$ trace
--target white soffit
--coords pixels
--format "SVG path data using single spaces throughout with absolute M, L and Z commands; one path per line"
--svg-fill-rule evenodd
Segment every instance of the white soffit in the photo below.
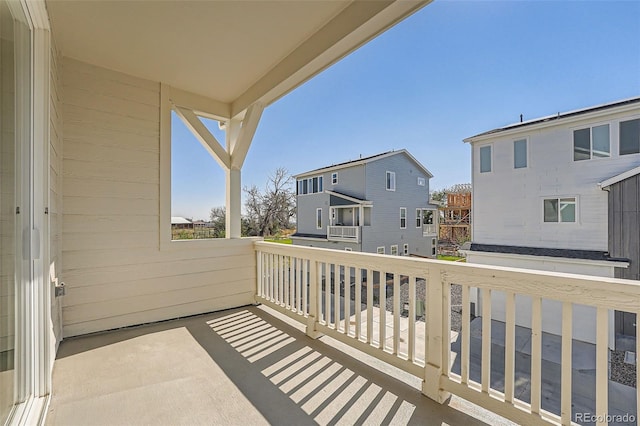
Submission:
M 247 106 L 256 101 L 269 104 L 386 29 L 425 5 L 429 0 L 328 1 L 300 0 L 293 1 L 135 0 L 47 0 L 47 6 L 52 23 L 54 37 L 62 55 L 95 65 L 166 84 L 231 105 L 232 115 L 242 112 Z

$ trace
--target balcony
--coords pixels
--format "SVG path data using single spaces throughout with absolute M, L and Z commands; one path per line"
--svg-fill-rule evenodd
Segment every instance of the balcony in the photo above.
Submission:
M 327 226 L 327 239 L 331 241 L 345 241 L 359 243 L 360 241 L 360 226 Z
M 600 416 L 601 423 L 633 424 L 638 411 L 638 387 L 623 385 L 610 378 L 610 327 L 612 310 L 639 313 L 640 282 L 351 252 L 256 242 L 253 268 L 257 270 L 254 299 L 261 306 L 241 308 L 179 320 L 65 340 L 59 351 L 54 372 L 54 392 L 48 419 L 50 424 L 147 423 L 356 424 L 362 423 L 509 424 L 502 416 L 519 424 L 589 424 L 585 416 Z M 573 315 L 586 306 L 594 308 L 595 343 L 581 342 L 574 337 L 578 324 Z M 560 336 L 545 332 L 542 324 L 550 319 L 543 314 L 550 303 L 560 307 Z M 530 326 L 516 325 L 516 308 L 528 300 Z M 506 314 L 503 322 L 493 318 L 493 306 L 499 304 Z
M 438 225 L 436 224 L 423 224 L 423 235 L 424 237 L 431 236 L 435 236 L 437 235 L 437 231 Z

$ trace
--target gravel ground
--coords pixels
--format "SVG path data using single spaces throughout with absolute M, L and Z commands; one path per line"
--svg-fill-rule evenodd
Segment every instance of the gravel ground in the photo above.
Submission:
M 611 363 L 610 368 L 611 380 L 632 387 L 636 387 L 636 365 L 628 364 L 624 362 L 625 351 L 610 351 L 610 359 Z
M 462 286 L 453 284 L 451 288 L 451 330 L 459 332 L 461 328 L 462 292 Z M 400 288 L 400 302 L 401 310 L 409 301 L 409 284 L 406 279 L 401 281 Z M 417 300 L 425 300 L 426 296 L 426 284 L 424 279 L 418 279 L 416 282 L 416 296 Z M 386 311 L 393 312 L 394 297 L 392 285 L 388 285 L 386 297 Z M 379 307 L 379 288 L 374 288 L 373 306 Z M 362 286 L 362 305 L 367 303 L 366 287 Z M 351 300 L 355 300 L 355 285 L 351 290 Z M 417 320 L 424 322 L 425 318 L 424 314 L 416 317 Z M 400 315 L 408 318 L 408 311 L 403 310 Z

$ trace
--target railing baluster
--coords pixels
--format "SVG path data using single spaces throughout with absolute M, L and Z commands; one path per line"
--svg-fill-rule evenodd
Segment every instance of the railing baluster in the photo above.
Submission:
M 309 271 L 308 266 L 309 261 L 305 259 L 301 259 L 302 261 L 302 277 L 301 281 L 303 286 L 302 291 L 302 306 L 303 312 L 309 315 L 310 311 L 308 304 L 309 286 L 309 279 L 308 275 Z
M 572 412 L 571 406 L 572 398 L 572 339 L 573 335 L 572 328 L 572 302 L 563 302 L 562 309 L 562 326 L 561 385 L 561 420 L 563 424 L 571 424 Z
M 268 298 L 271 302 L 272 301 L 274 300 L 273 293 L 273 259 L 274 255 L 272 253 L 268 254 L 268 281 L 267 285 L 268 289 Z
M 294 262 L 294 258 L 291 256 L 288 257 L 289 265 L 289 309 L 296 311 L 295 294 L 295 287 Z
M 325 324 L 329 327 L 331 323 L 331 297 L 330 299 L 331 293 L 331 263 L 324 263 L 324 280 L 325 302 L 325 309 L 324 316 Z
M 368 345 L 372 343 L 373 333 L 372 334 L 373 324 L 373 303 L 372 305 L 373 297 L 373 271 L 369 268 L 367 271 L 367 331 L 366 329 L 367 341 Z
M 541 402 L 541 384 L 542 340 L 542 299 L 539 297 L 532 297 L 532 317 L 531 356 L 531 413 L 540 414 Z
M 283 304 L 286 308 L 290 308 L 290 293 L 291 283 L 289 271 L 290 263 L 289 265 L 290 260 L 290 256 L 282 256 L 283 277 L 284 289 L 283 300 Z
M 344 334 L 348 336 L 350 331 L 350 318 L 351 314 L 350 310 L 351 296 L 351 267 L 344 265 L 344 276 L 345 274 L 344 283 L 344 320 Z
M 451 284 L 443 279 L 443 291 L 444 291 L 442 299 L 443 303 L 442 310 L 442 371 L 443 376 L 449 377 L 450 369 L 451 347 Z
M 284 260 L 285 260 L 283 255 L 278 255 L 278 266 L 279 272 L 278 276 L 279 280 L 279 291 L 278 295 L 279 299 L 279 304 L 284 307 L 284 301 L 286 292 L 285 283 Z
M 468 384 L 469 380 L 470 344 L 470 289 L 468 285 L 462 285 L 461 328 L 461 382 L 464 384 Z
M 513 405 L 514 399 L 515 373 L 515 295 L 512 291 L 505 294 L 505 306 L 506 310 L 505 327 L 505 401 Z
M 355 302 L 354 311 L 356 323 L 355 328 L 355 333 L 356 339 L 360 340 L 362 332 L 362 320 L 361 311 L 362 305 L 361 301 L 362 285 L 362 269 L 358 267 L 355 272 L 356 272 L 355 277 Z
M 262 267 L 262 252 L 258 250 L 256 252 L 256 268 L 257 272 L 256 289 L 256 302 L 262 295 L 263 272 Z
M 408 349 L 408 359 L 411 361 L 415 361 L 416 349 L 416 337 L 415 339 L 416 331 L 416 285 L 417 277 L 413 276 L 409 278 L 409 293 L 408 297 L 409 303 L 409 308 L 408 312 L 409 320 L 409 324 Z
M 597 309 L 596 344 L 596 405 L 597 425 L 607 425 L 606 417 L 609 412 L 608 405 L 608 342 L 609 322 L 608 309 L 599 306 Z
M 386 298 L 387 276 L 387 272 L 380 271 L 379 301 L 379 347 L 383 350 L 385 349 L 386 337 Z
M 482 289 L 482 350 L 481 373 L 481 384 L 482 392 L 489 393 L 491 372 L 491 330 L 491 290 L 487 289 Z
M 303 260 L 300 258 L 296 258 L 295 261 L 296 292 L 297 294 L 296 298 L 296 302 L 297 310 L 304 315 L 306 313 L 306 309 L 303 308 L 302 297 L 303 299 L 302 292 L 303 287 L 302 272 L 302 264 Z
M 338 263 L 333 265 L 334 271 L 333 285 L 334 297 L 334 322 L 335 330 L 339 332 L 340 324 L 340 298 L 341 282 L 340 277 L 341 267 Z
M 401 278 L 399 274 L 394 274 L 393 291 L 393 354 L 396 355 L 399 353 L 400 339 L 400 278 Z

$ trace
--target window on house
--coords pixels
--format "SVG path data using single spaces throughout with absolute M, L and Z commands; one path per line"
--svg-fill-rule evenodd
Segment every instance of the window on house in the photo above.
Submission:
M 333 172 L 331 176 L 332 185 L 334 185 L 338 183 L 338 174 L 337 172 Z
M 318 208 L 316 211 L 316 223 L 317 229 L 322 229 L 322 208 Z
M 637 153 L 640 153 L 640 119 L 631 120 L 620 122 L 619 127 L 619 147 L 620 155 L 625 155 Z
M 418 186 L 425 186 L 426 184 L 426 179 L 421 177 L 419 177 L 418 176 L 417 181 Z
M 406 219 L 407 209 L 405 208 L 400 208 L 400 227 L 401 229 L 405 229 L 406 227 Z
M 377 254 L 385 254 L 385 247 L 377 247 Z
M 479 148 L 480 158 L 480 173 L 491 172 L 492 168 L 491 159 L 492 161 L 491 146 L 489 145 L 485 146 Z
M 514 148 L 514 168 L 527 168 L 527 139 L 520 139 L 522 140 L 517 140 L 513 142 Z
M 386 190 L 391 191 L 395 191 L 396 187 L 396 177 L 395 172 L 387 171 L 386 174 Z
M 316 176 L 318 177 L 307 178 L 297 181 L 297 191 L 298 195 L 304 195 L 309 194 L 318 193 L 323 191 L 323 180 L 322 176 Z
M 403 253 L 406 257 L 409 253 L 409 246 L 408 244 L 404 244 L 403 249 Z
M 597 126 L 582 129 L 578 129 L 573 132 L 574 148 L 574 161 L 579 161 L 602 157 L 610 157 L 609 124 Z
M 416 228 L 421 228 L 422 224 L 422 210 L 420 209 L 416 209 Z
M 391 255 L 397 256 L 398 254 L 398 245 L 391 245 Z
M 576 198 L 555 198 L 551 199 L 543 199 L 544 218 L 544 222 L 576 222 Z

